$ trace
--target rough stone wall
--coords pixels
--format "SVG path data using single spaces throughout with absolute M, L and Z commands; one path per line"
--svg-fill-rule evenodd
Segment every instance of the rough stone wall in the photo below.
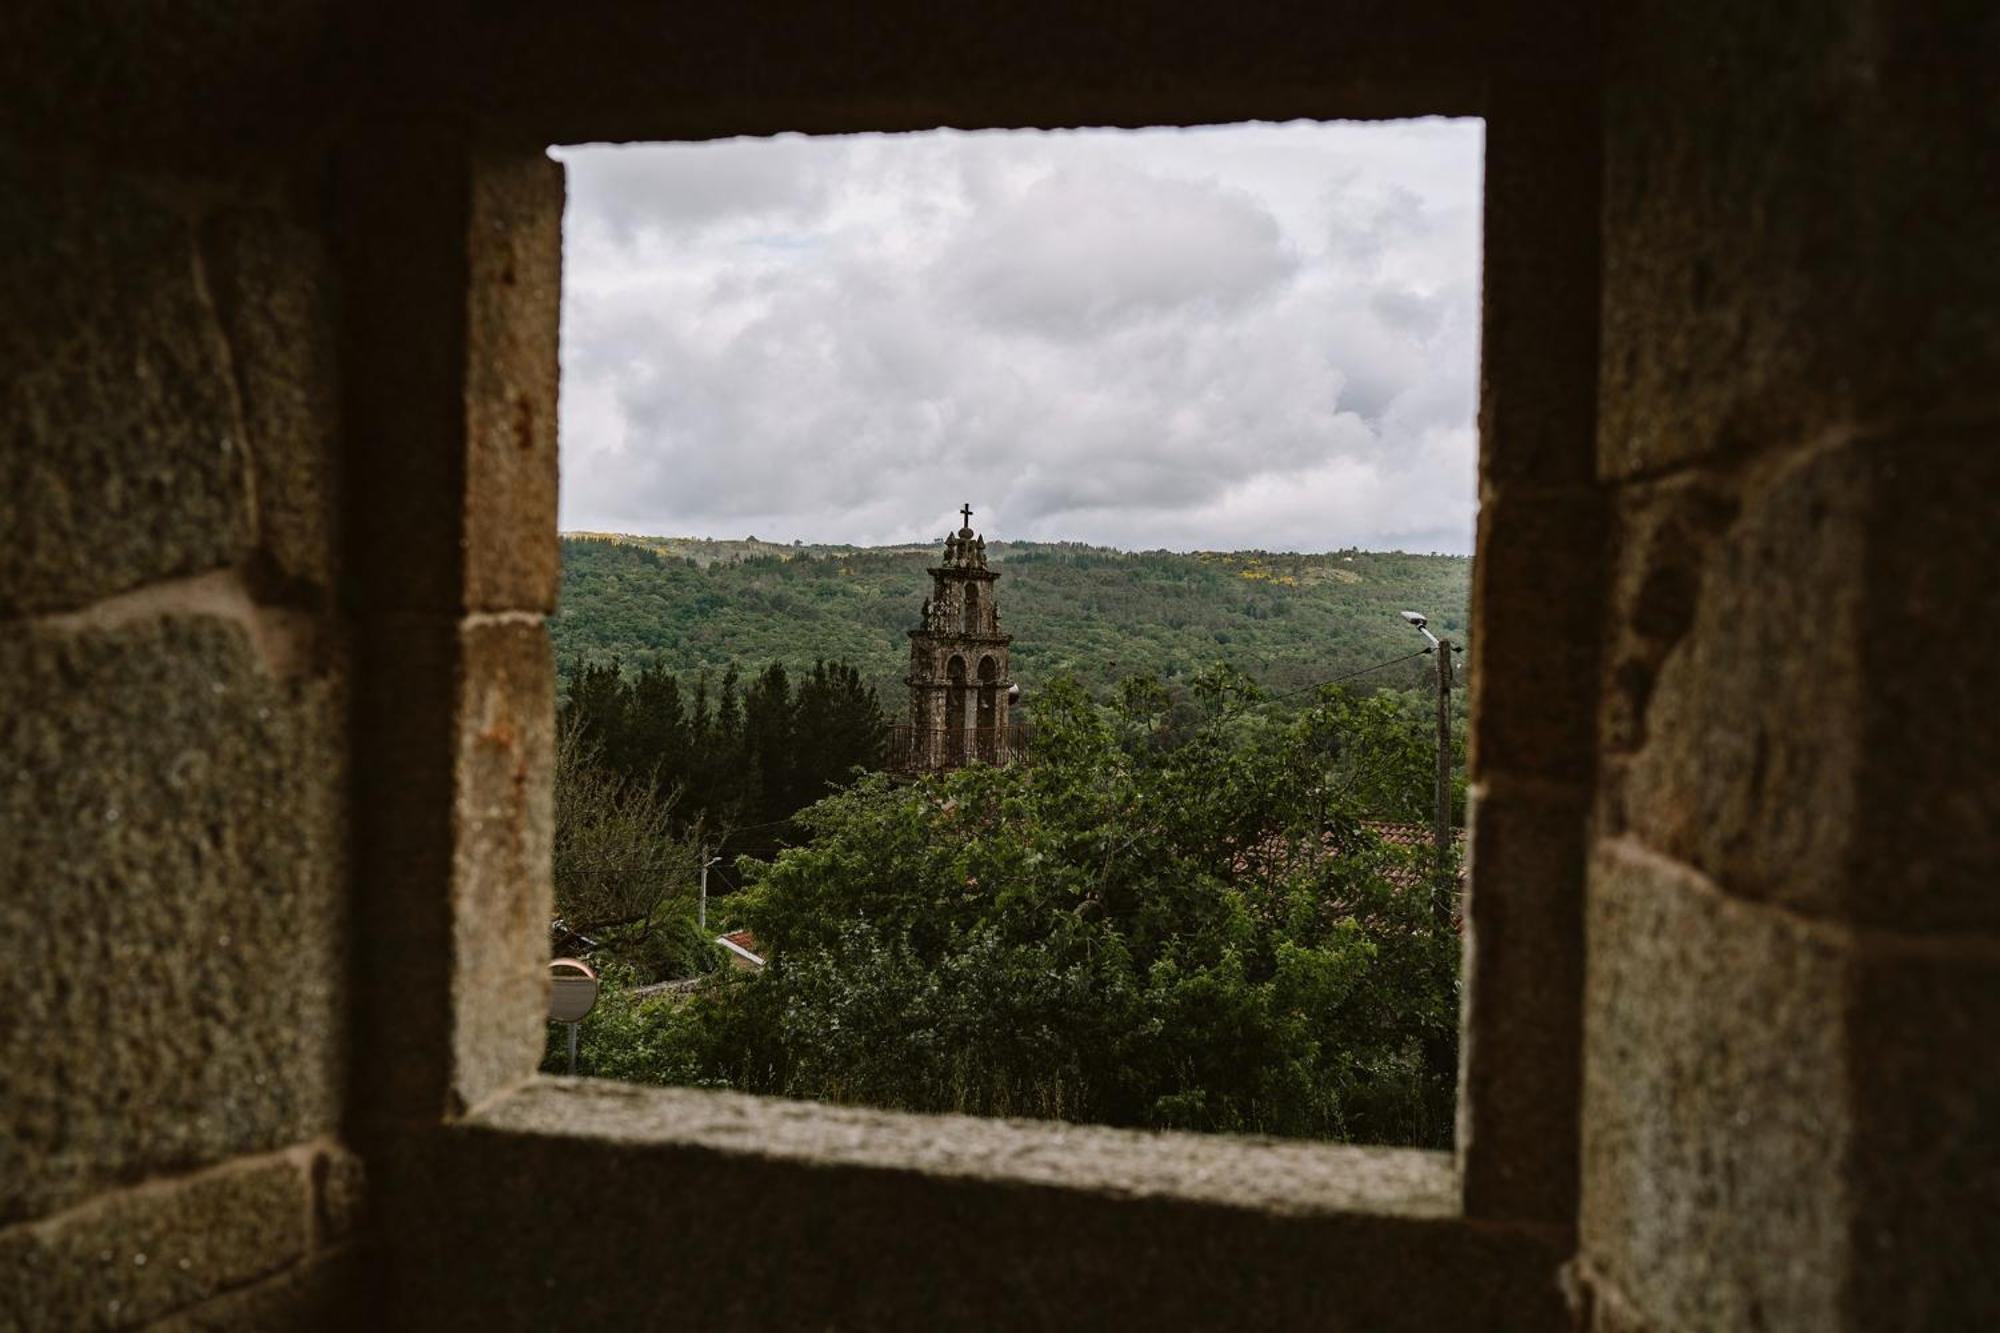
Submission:
M 372 1136 L 433 1125 L 532 1077 L 544 1044 L 551 841 L 554 667 L 543 617 L 554 606 L 559 555 L 555 519 L 555 388 L 562 176 L 540 148 L 487 152 L 458 134 L 383 122 L 361 137 L 342 168 L 349 478 L 358 498 L 351 511 L 359 671 L 355 722 L 357 906 L 370 928 L 357 940 L 361 983 L 356 1019 L 371 1058 L 355 1070 L 355 1120 Z
M 2000 909 L 1993 893 L 2000 734 L 1981 707 L 1992 624 L 2000 278 L 1992 246 L 2000 26 L 1981 4 L 1642 4 L 1607 6 L 1601 139 L 1590 10 L 1571 4 L 1184 6 L 877 7 L 675 11 L 618 0 L 445 9 L 418 25 L 392 5 L 339 6 L 362 26 L 335 42 L 324 3 L 77 6 L 30 0 L 0 17 L 0 919 L 16 950 L 0 1030 L 0 1328 L 356 1326 L 356 1294 L 386 1282 L 408 1327 L 546 1323 L 581 1274 L 604 1318 L 681 1315 L 737 1263 L 753 1272 L 739 1325 L 1132 1322 L 1547 1328 L 1559 1254 L 1583 1325 L 1600 1330 L 1979 1328 L 2000 1323 L 1992 1218 L 2000 1215 Z M 1485 111 L 1492 119 L 1482 535 L 1473 995 L 1459 1218 L 1444 1164 L 1399 1160 L 1423 1188 L 1346 1195 L 1347 1167 L 1267 1198 L 1290 1161 L 1199 1154 L 1173 1142 L 731 1104 L 706 1097 L 533 1087 L 546 864 L 557 183 L 533 149 L 553 139 L 975 125 Z
M 1995 584 L 2000 266 L 1990 243 L 2000 131 L 1993 73 L 2000 24 L 1975 6 L 1621 5 L 1608 11 L 1600 476 L 1614 498 L 1614 555 L 1599 723 L 1603 742 L 1589 898 L 1580 1296 L 1601 1329 L 1970 1329 L 2000 1322 L 2000 1280 L 1992 1263 L 2000 1205 L 2000 896 L 2000 728 L 1991 724 L 1986 643 L 2000 610 Z
M 340 1139 L 348 1066 L 348 638 L 340 612 L 334 267 L 309 206 L 275 180 L 142 170 L 29 136 L 0 148 L 0 751 L 0 930 L 12 949 L 0 1017 L 0 1329 L 168 1327 L 255 1328 L 335 1316 L 353 1281 L 362 1169 Z

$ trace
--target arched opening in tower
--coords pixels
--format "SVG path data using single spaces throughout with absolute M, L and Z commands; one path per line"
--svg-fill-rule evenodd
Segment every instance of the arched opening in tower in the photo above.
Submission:
M 978 670 L 978 693 L 976 723 L 976 753 L 978 758 L 987 763 L 997 763 L 998 669 L 993 655 L 982 655 Z
M 967 674 L 965 660 L 960 656 L 954 654 L 948 662 L 945 719 L 945 755 L 947 763 L 954 765 L 963 763 L 966 757 L 966 736 Z

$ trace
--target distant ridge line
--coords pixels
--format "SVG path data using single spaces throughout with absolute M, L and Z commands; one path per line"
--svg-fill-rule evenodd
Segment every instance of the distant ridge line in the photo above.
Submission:
M 904 555 L 924 553 L 943 546 L 944 533 L 934 540 L 870 545 L 847 543 L 766 540 L 752 536 L 741 538 L 713 538 L 658 534 L 640 534 L 593 530 L 564 530 L 558 534 L 563 541 L 587 541 L 633 545 L 675 552 L 684 547 L 747 548 L 776 555 L 797 554 L 881 554 Z M 1315 559 L 1346 556 L 1397 556 L 1413 558 L 1470 561 L 1470 555 L 1447 552 L 1347 547 L 1316 550 L 1253 548 L 1126 548 L 1074 540 L 1033 540 L 995 538 L 988 541 L 990 552 L 1054 550 L 1113 556 L 1246 557 Z

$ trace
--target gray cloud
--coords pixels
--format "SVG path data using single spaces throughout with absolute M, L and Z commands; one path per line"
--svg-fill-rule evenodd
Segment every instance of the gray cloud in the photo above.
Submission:
M 1431 122 L 1382 126 L 1253 126 L 1201 131 L 914 135 L 563 150 L 570 174 L 563 343 L 563 523 L 566 528 L 869 542 L 936 537 L 968 497 L 988 534 L 1144 546 L 1468 549 L 1473 499 L 1480 134 L 1477 124 Z
M 646 232 L 681 237 L 717 222 L 750 219 L 777 221 L 807 219 L 825 210 L 832 188 L 828 157 L 815 142 L 796 135 L 756 142 L 755 151 L 743 151 L 741 142 L 718 145 L 703 143 L 668 144 L 563 154 L 570 162 L 569 202 L 572 212 L 606 228 L 628 245 Z
M 1203 183 L 1165 178 L 1137 170 L 1060 168 L 1037 180 L 1019 195 L 977 215 L 933 267 L 934 280 L 976 321 L 1071 341 L 1104 336 L 1138 319 L 1171 315 L 1210 317 L 1237 310 L 1289 279 L 1296 263 L 1285 251 L 1276 219 L 1252 198 Z

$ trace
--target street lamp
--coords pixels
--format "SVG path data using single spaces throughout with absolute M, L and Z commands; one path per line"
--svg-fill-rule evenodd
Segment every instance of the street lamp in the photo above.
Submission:
M 700 879 L 698 917 L 698 927 L 705 935 L 706 925 L 706 915 L 708 874 L 710 867 L 718 863 L 722 858 L 719 854 L 711 857 L 707 855 L 707 847 L 703 844 L 698 854 L 704 858 L 701 862 L 699 870 Z
M 1433 834 L 1439 867 L 1447 864 L 1451 835 L 1450 807 L 1451 802 L 1450 701 L 1452 681 L 1452 646 L 1429 632 L 1427 615 L 1405 609 L 1400 613 L 1403 619 L 1424 636 L 1437 658 L 1437 747 L 1434 820 Z

